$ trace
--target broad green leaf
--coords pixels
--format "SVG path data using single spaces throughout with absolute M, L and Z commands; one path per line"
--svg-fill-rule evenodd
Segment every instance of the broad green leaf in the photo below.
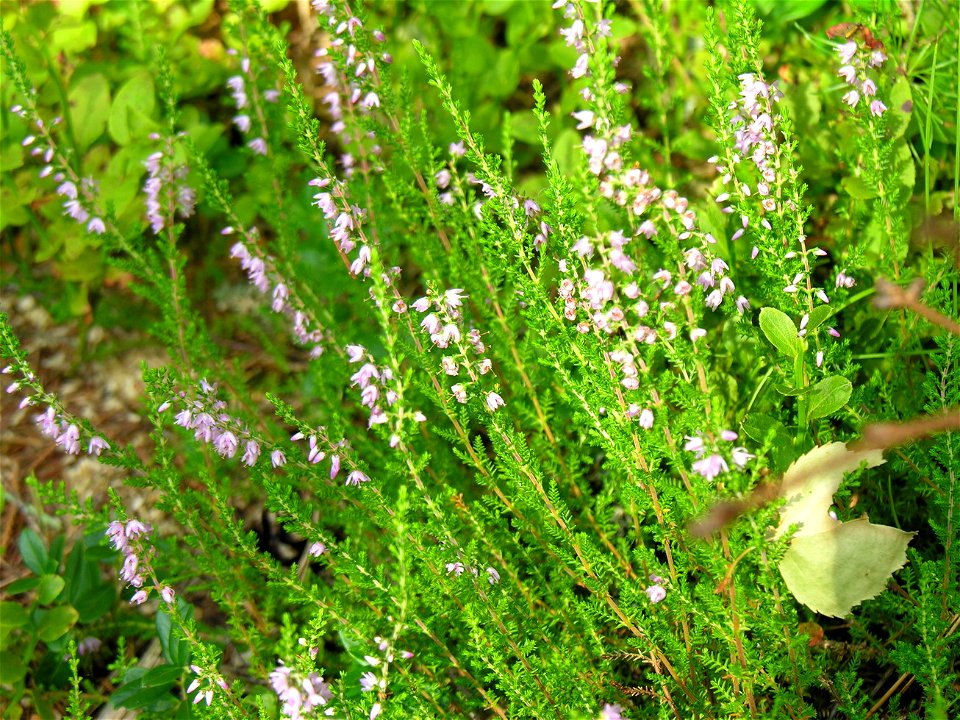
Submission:
M 46 574 L 40 577 L 40 582 L 37 588 L 37 601 L 42 605 L 46 605 L 50 603 L 58 597 L 62 591 L 65 585 L 64 579 L 58 575 L 50 574 Z
M 19 168 L 23 167 L 25 154 L 24 149 L 18 142 L 5 138 L 4 142 L 0 143 L 0 172 L 10 172 Z
M 110 701 L 113 705 L 130 709 L 141 709 L 149 706 L 159 699 L 168 694 L 183 674 L 183 668 L 168 665 L 164 665 L 147 670 L 143 668 L 133 668 L 126 673 L 123 684 L 111 696 Z
M 102 135 L 106 127 L 110 103 L 109 83 L 105 77 L 99 73 L 84 77 L 70 88 L 69 101 L 73 132 L 81 152 L 85 150 Z
M 265 12 L 270 13 L 279 11 L 285 8 L 289 4 L 290 0 L 255 0 L 257 5 L 259 5 Z
M 894 153 L 893 166 L 893 172 L 898 184 L 907 190 L 912 190 L 916 182 L 916 169 L 914 161 L 907 142 L 901 142 Z
M 155 106 L 155 94 L 153 80 L 149 74 L 141 73 L 130 78 L 117 93 L 110 108 L 108 127 L 111 136 L 119 145 L 125 145 L 136 139 L 135 134 L 147 128 Z
M 9 686 L 15 686 L 24 678 L 27 668 L 16 654 L 11 651 L 2 651 L 0 654 L 0 685 Z
M 189 643 L 180 633 L 178 628 L 173 622 L 170 614 L 160 609 L 157 613 L 156 625 L 164 656 L 169 663 L 178 667 L 182 667 L 186 665 L 189 658 Z
M 840 376 L 831 376 L 822 380 L 810 388 L 807 398 L 808 402 L 808 418 L 812 420 L 830 415 L 844 406 L 851 396 L 853 387 L 850 381 Z
M 90 623 L 98 619 L 111 610 L 116 602 L 117 592 L 112 584 L 103 583 L 85 594 L 73 603 L 79 615 L 80 623 Z
M 759 325 L 766 338 L 782 353 L 792 358 L 798 356 L 803 348 L 803 343 L 798 334 L 797 328 L 793 321 L 783 312 L 774 308 L 765 307 L 761 309 L 759 317 Z
M 501 15 L 505 13 L 515 4 L 517 0 L 484 0 L 481 5 L 483 13 L 491 15 Z
M 213 8 L 214 0 L 193 0 L 192 2 L 184 4 L 179 3 L 171 7 L 166 11 L 165 16 L 172 30 L 179 33 L 193 26 L 199 25 L 209 17 Z M 286 0 L 284 6 L 290 1 Z
M 816 307 L 810 312 L 807 327 L 808 334 L 821 325 L 821 324 L 834 315 L 834 309 L 828 305 L 822 305 Z
M 891 89 L 889 99 L 889 111 L 887 115 L 887 127 L 893 139 L 901 137 L 909 126 L 913 111 L 913 103 L 910 83 L 905 74 L 898 74 L 897 79 Z
M 552 156 L 557 165 L 561 173 L 571 173 L 575 172 L 579 160 L 580 140 L 579 134 L 571 128 L 568 128 L 559 133 L 553 144 Z
M 3 589 L 6 595 L 11 596 L 30 591 L 39 585 L 40 579 L 38 576 L 29 576 L 16 581 L 15 581 Z
M 491 93 L 494 97 L 507 97 L 513 94 L 518 85 L 520 76 L 520 66 L 518 56 L 513 52 L 500 52 L 492 71 L 498 80 L 490 89 Z
M 869 185 L 861 178 L 856 176 L 849 176 L 842 179 L 841 184 L 846 191 L 853 199 L 862 200 L 876 198 L 879 193 L 877 188 Z
M 61 14 L 78 19 L 82 17 L 88 10 L 91 5 L 103 5 L 107 0 L 60 0 L 57 4 L 57 9 Z
M 847 449 L 845 444 L 837 442 L 817 447 L 797 459 L 787 470 L 782 479 L 783 495 L 788 501 L 781 511 L 781 521 L 776 532 L 776 537 L 781 537 L 793 524 L 801 525 L 794 537 L 822 532 L 837 526 L 839 522 L 828 515 L 834 494 L 840 486 L 844 474 L 856 469 L 863 463 L 868 467 L 875 467 L 885 462 L 880 450 L 854 452 Z
M 816 612 L 833 617 L 844 617 L 856 606 L 882 592 L 891 576 L 906 563 L 906 548 L 914 533 L 908 533 L 892 527 L 871 524 L 866 516 L 843 524 L 829 532 L 795 538 L 781 560 L 779 568 L 788 588 L 797 600 Z
M 51 572 L 56 572 L 59 567 L 62 560 L 66 541 L 66 537 L 63 533 L 54 536 L 50 543 L 48 554 L 49 554 L 48 569 Z
M 78 22 L 72 21 L 65 22 L 51 32 L 48 38 L 49 47 L 55 52 L 65 51 L 73 53 L 78 53 L 91 48 L 95 46 L 97 41 L 97 27 L 95 22 L 90 19 Z
M 532 114 L 526 113 L 513 115 L 511 127 L 511 133 L 513 137 L 531 145 L 536 145 L 539 139 L 539 129 L 537 120 Z
M 809 16 L 816 12 L 825 4 L 826 0 L 792 0 L 788 2 L 766 0 L 758 2 L 758 6 L 764 14 L 768 14 L 771 21 L 783 25 Z
M 894 528 L 869 523 L 866 517 L 843 524 L 829 515 L 830 506 L 845 474 L 864 464 L 870 468 L 884 463 L 881 450 L 849 451 L 843 443 L 832 443 L 811 450 L 792 464 L 784 475 L 782 496 L 787 498 L 775 536 L 780 537 L 793 525 L 799 526 L 779 566 L 787 587 L 798 601 L 823 614 L 838 617 L 846 616 L 852 608 L 882 591 L 893 572 L 902 567 L 906 560 L 905 549 L 912 535 Z
M 22 627 L 29 622 L 29 613 L 27 609 L 19 604 L 14 602 L 5 601 L 0 603 L 0 632 L 8 632 L 13 629 L 18 627 Z
M 31 528 L 25 528 L 21 533 L 18 539 L 18 549 L 25 565 L 36 575 L 43 575 L 46 571 L 49 558 L 46 546 L 43 540 Z
M 39 620 L 37 636 L 45 642 L 51 642 L 62 636 L 72 628 L 78 619 L 78 613 L 74 608 L 68 605 L 60 605 L 48 611 L 37 611 Z
M 64 579 L 66 580 L 67 590 L 66 598 L 72 604 L 86 594 L 98 578 L 98 569 L 95 563 L 88 563 L 85 558 L 85 549 L 82 542 L 77 542 L 73 547 L 67 558 L 64 570 Z
M 770 440 L 771 444 L 770 450 L 775 468 L 780 469 L 785 468 L 792 458 L 791 452 L 792 448 L 791 437 L 783 423 L 768 415 L 757 413 L 752 413 L 743 420 L 742 427 L 745 434 L 760 445 Z

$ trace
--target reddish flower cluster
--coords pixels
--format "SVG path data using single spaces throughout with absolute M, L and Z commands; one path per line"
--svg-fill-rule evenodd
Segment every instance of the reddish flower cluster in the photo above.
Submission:
M 262 113 L 258 112 L 258 104 L 262 100 L 275 103 L 279 98 L 279 90 L 272 88 L 261 92 L 249 57 L 243 56 L 240 63 L 241 73 L 228 78 L 227 83 L 239 113 L 233 117 L 233 123 L 244 136 L 248 136 L 256 124 L 256 131 L 253 138 L 247 142 L 247 146 L 256 154 L 265 156 L 269 153 L 266 139 L 267 131 L 262 119 Z M 236 54 L 236 50 L 230 49 L 227 53 Z
M 66 159 L 59 151 L 50 130 L 61 122 L 63 118 L 57 117 L 48 126 L 37 113 L 34 103 L 35 90 L 28 100 L 28 106 L 16 105 L 11 108 L 11 112 L 33 124 L 39 134 L 26 136 L 20 144 L 24 147 L 30 147 L 31 156 L 43 158 L 44 166 L 38 175 L 42 178 L 52 176 L 57 185 L 56 193 L 65 199 L 63 205 L 64 213 L 80 224 L 85 226 L 87 231 L 98 235 L 106 232 L 106 224 L 93 207 L 94 200 L 98 190 L 97 182 L 91 178 L 79 178 L 72 172 Z
M 232 458 L 242 449 L 242 463 L 251 467 L 257 463 L 261 453 L 261 444 L 240 421 L 225 412 L 227 404 L 216 397 L 217 387 L 201 379 L 199 392 L 196 398 L 189 398 L 186 392 L 180 391 L 177 396 L 184 407 L 176 416 L 176 425 L 193 430 L 195 439 L 204 443 L 212 444 L 218 454 L 227 459 Z M 281 452 L 279 457 L 274 458 L 274 467 L 285 462 Z M 160 410 L 165 410 L 170 403 L 164 403 Z
M 317 68 L 329 90 L 322 98 L 327 107 L 332 120 L 331 130 L 338 135 L 345 150 L 340 159 L 346 178 L 352 174 L 357 159 L 348 151 L 352 147 L 361 148 L 364 155 L 379 156 L 381 149 L 375 142 L 375 135 L 370 131 L 356 130 L 356 136 L 350 134 L 350 126 L 357 128 L 357 123 L 348 124 L 344 120 L 344 112 L 368 115 L 380 106 L 377 62 L 390 64 L 390 54 L 373 52 L 372 46 L 386 39 L 380 30 L 366 33 L 361 20 L 352 14 L 347 3 L 333 3 L 326 0 L 313 0 L 313 9 L 326 18 L 331 37 L 329 47 L 320 49 L 316 54 L 322 60 Z
M 441 293 L 431 292 L 415 301 L 411 307 L 423 316 L 418 326 L 428 335 L 431 345 L 445 351 L 440 360 L 441 373 L 459 380 L 449 388 L 457 402 L 464 404 L 468 402 L 468 395 L 471 390 L 481 394 L 488 410 L 493 413 L 505 404 L 504 400 L 493 388 L 496 377 L 490 358 L 485 357 L 487 348 L 477 327 L 466 330 L 462 310 L 464 296 L 461 288 L 453 288 Z M 394 306 L 395 311 L 405 312 L 407 307 Z M 488 376 L 487 380 L 480 379 Z
M 146 215 L 154 234 L 159 234 L 168 221 L 172 221 L 177 211 L 183 219 L 193 214 L 196 200 L 196 193 L 185 181 L 189 168 L 184 164 L 177 164 L 174 158 L 174 149 L 172 139 L 166 138 L 162 149 L 150 155 L 144 163 L 148 176 L 143 188 L 146 198 Z M 151 139 L 159 140 L 161 136 L 151 133 Z
M 269 678 L 270 684 L 282 704 L 281 711 L 284 715 L 292 720 L 298 720 L 306 714 L 312 712 L 315 708 L 327 706 L 334 696 L 328 684 L 324 681 L 323 676 L 317 673 L 313 673 L 303 676 L 284 664 L 281 660 L 275 670 L 271 672 Z
M 114 521 L 109 524 L 106 534 L 114 548 L 125 555 L 121 577 L 135 592 L 129 603 L 140 605 L 148 600 L 150 587 L 144 587 L 148 578 L 156 578 L 150 564 L 150 556 L 143 545 L 152 530 L 151 526 L 136 520 L 132 520 L 125 523 Z M 174 603 L 175 593 L 171 587 L 154 582 L 152 589 L 156 590 L 167 604 Z
M 326 177 L 316 177 L 308 184 L 321 190 L 314 195 L 313 205 L 320 208 L 325 218 L 331 222 L 330 236 L 338 248 L 347 258 L 356 248 L 357 252 L 350 265 L 350 273 L 355 276 L 360 275 L 369 276 L 370 270 L 369 265 L 372 255 L 372 250 L 362 229 L 363 222 L 366 214 L 364 210 L 358 206 L 350 203 L 347 193 L 346 185 L 342 180 Z
M 842 63 L 837 73 L 851 88 L 843 95 L 843 102 L 853 108 L 857 107 L 861 99 L 869 103 L 869 112 L 876 117 L 880 117 L 888 109 L 876 95 L 877 89 L 876 83 L 870 75 L 870 71 L 883 65 L 887 58 L 881 49 L 862 48 L 854 38 L 836 47 Z
M 6 392 L 10 394 L 24 390 L 28 391 L 19 404 L 20 409 L 42 403 L 47 404 L 47 410 L 35 416 L 35 421 L 41 433 L 50 438 L 67 454 L 77 455 L 81 452 L 82 442 L 86 439 L 88 455 L 98 457 L 105 450 L 110 451 L 110 445 L 103 437 L 82 431 L 80 422 L 62 411 L 54 399 L 44 393 L 42 386 L 33 371 L 22 361 L 3 367 L 2 374 L 8 375 L 18 371 L 23 378 L 15 381 L 6 387 Z
M 309 349 L 311 358 L 318 358 L 324 351 L 323 342 L 325 338 L 323 331 L 317 325 L 316 319 L 286 282 L 275 266 L 273 258 L 261 251 L 256 241 L 255 230 L 251 230 L 232 246 L 230 256 L 239 260 L 252 285 L 263 294 L 270 293 L 272 299 L 271 306 L 274 312 L 285 314 L 291 321 L 294 336 L 299 343 Z M 234 228 L 228 227 L 223 230 L 223 234 L 233 234 Z
M 711 481 L 721 474 L 730 469 L 725 457 L 721 452 L 720 443 L 733 443 L 739 437 L 735 431 L 725 430 L 720 433 L 719 439 L 706 438 L 700 433 L 686 437 L 685 450 L 694 453 L 696 460 L 693 464 L 692 469 L 707 480 Z M 737 468 L 742 469 L 755 456 L 747 451 L 744 447 L 736 446 L 729 451 L 729 457 L 732 464 Z

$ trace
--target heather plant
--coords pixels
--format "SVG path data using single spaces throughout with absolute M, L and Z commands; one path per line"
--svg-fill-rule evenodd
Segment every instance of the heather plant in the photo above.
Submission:
M 436 6 L 314 0 L 297 33 L 253 3 L 235 0 L 225 21 L 221 96 L 231 143 L 215 151 L 194 132 L 197 110 L 179 58 L 155 49 L 156 115 L 136 138 L 140 208 L 134 220 L 69 144 L 70 121 L 49 112 L 9 31 L 2 32 L 3 73 L 18 95 L 10 112 L 36 159 L 36 187 L 60 195 L 61 210 L 129 281 L 120 292 L 152 313 L 148 333 L 168 351 L 164 367 L 143 368 L 145 446 L 127 445 L 71 410 L 70 397 L 52 393 L 6 315 L 0 316 L 8 388 L 58 450 L 122 469 L 129 491 L 153 492 L 163 525 L 138 516 L 118 491 L 100 506 L 57 484 L 31 483 L 40 500 L 85 532 L 61 570 L 64 543 L 24 529 L 19 552 L 32 575 L 4 588 L 1 685 L 13 718 L 30 706 L 82 718 L 95 704 L 139 710 L 147 717 L 548 717 L 571 718 L 950 717 L 960 706 L 957 660 L 960 413 L 958 258 L 958 31 L 948 2 L 907 9 L 884 3 L 840 17 L 812 2 L 805 12 L 734 0 L 706 8 L 572 1 L 463 5 L 442 29 L 412 35 L 441 16 Z M 494 25 L 506 36 L 497 49 L 437 51 L 431 41 Z M 259 300 L 254 312 L 209 303 L 215 281 Z M 86 676 L 96 655 L 112 658 L 105 684 Z M 116 583 L 105 588 L 96 559 L 113 556 Z M 507 71 L 520 58 L 536 66 L 521 82 Z M 565 64 L 559 76 L 536 49 L 538 41 Z M 150 667 L 137 660 L 154 638 L 162 650 Z M 265 512 L 259 535 L 242 513 L 252 506 Z M 488 78 L 474 71 L 475 57 L 495 58 Z M 307 66 L 287 40 L 316 48 Z M 499 72 L 508 73 L 507 91 L 489 91 Z M 490 107 L 500 100 L 523 109 L 497 115 Z

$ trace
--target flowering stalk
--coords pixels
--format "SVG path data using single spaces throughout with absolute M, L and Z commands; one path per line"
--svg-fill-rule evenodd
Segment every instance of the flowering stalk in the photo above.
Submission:
M 320 326 L 317 319 L 300 297 L 298 293 L 280 272 L 277 267 L 274 258 L 263 251 L 258 242 L 258 234 L 255 228 L 248 230 L 229 226 L 223 229 L 222 234 L 228 235 L 238 232 L 241 238 L 231 247 L 230 257 L 239 260 L 251 283 L 260 293 L 270 295 L 272 312 L 284 314 L 291 323 L 294 337 L 298 343 L 308 348 L 310 358 L 315 359 L 323 354 L 327 340 L 324 329 Z
M 86 421 L 68 413 L 57 396 L 47 392 L 27 361 L 26 356 L 13 332 L 6 314 L 0 312 L 0 356 L 12 361 L 2 369 L 2 374 L 17 377 L 6 388 L 7 394 L 20 393 L 24 396 L 20 403 L 20 408 L 31 407 L 46 407 L 43 412 L 35 416 L 35 421 L 41 433 L 51 439 L 66 454 L 77 455 L 84 451 L 90 456 L 98 457 L 105 452 L 109 455 L 114 454 L 129 461 L 135 459 L 124 455 L 117 450 L 117 446 L 107 440 Z

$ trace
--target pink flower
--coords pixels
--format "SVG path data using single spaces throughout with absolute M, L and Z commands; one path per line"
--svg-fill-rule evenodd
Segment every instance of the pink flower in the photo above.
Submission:
M 605 704 L 599 716 L 599 720 L 625 720 L 622 714 L 624 709 L 618 704 Z
M 286 464 L 286 460 L 285 455 L 282 450 L 276 449 L 271 452 L 271 463 L 274 468 L 280 467 Z
M 870 111 L 874 116 L 879 117 L 888 109 L 883 102 L 879 100 L 873 100 L 870 105 Z
M 111 539 L 111 543 L 116 550 L 125 552 L 127 545 L 127 540 L 125 535 L 123 523 L 118 521 L 114 521 L 109 524 L 105 534 Z
M 327 548 L 323 543 L 318 541 L 313 543 L 310 547 L 308 551 L 310 555 L 314 557 L 318 557 L 324 553 Z
M 494 392 L 490 392 L 487 397 L 486 402 L 487 406 L 491 412 L 496 411 L 500 407 L 504 406 L 504 401 L 502 397 L 498 394 Z
M 858 104 L 860 98 L 860 94 L 855 90 L 851 90 L 843 96 L 842 101 L 848 105 L 853 108 Z
M 666 591 L 660 584 L 656 584 L 646 588 L 645 592 L 651 603 L 655 604 L 661 602 L 666 596 Z
M 99 456 L 104 449 L 109 449 L 108 443 L 100 437 L 96 436 L 90 440 L 88 447 L 88 454 L 96 456 Z
M 136 538 L 142 535 L 150 534 L 151 527 L 143 522 L 136 520 L 130 520 L 125 527 L 125 534 L 127 538 Z
M 370 692 L 377 688 L 378 682 L 377 676 L 372 672 L 367 671 L 360 678 L 361 692 Z
M 722 302 L 723 294 L 719 289 L 711 291 L 704 302 L 712 310 L 716 310 Z
M 844 65 L 839 69 L 838 74 L 841 77 L 848 83 L 853 84 L 856 78 L 856 72 L 855 68 L 851 65 Z
M 731 461 L 739 468 L 744 468 L 749 460 L 754 458 L 755 456 L 742 447 L 736 447 L 731 453 Z M 818 359 L 822 362 L 822 353 L 818 353 Z
M 693 470 L 709 481 L 711 481 L 720 474 L 727 471 L 729 469 L 727 464 L 723 457 L 715 453 L 697 461 L 692 466 Z
M 351 485 L 358 486 L 362 483 L 371 480 L 364 473 L 358 470 L 354 470 L 349 474 L 345 483 L 347 485 Z
M 238 448 L 238 439 L 231 431 L 225 431 L 216 438 L 214 445 L 218 453 L 223 457 L 232 458 L 235 454 Z
M 837 51 L 839 54 L 843 64 L 849 64 L 858 51 L 858 45 L 856 41 L 851 40 L 837 47 Z
M 247 465 L 252 467 L 256 462 L 260 454 L 260 447 L 258 443 L 252 439 L 246 442 L 244 454 L 242 458 L 242 462 Z
M 578 57 L 574 67 L 569 73 L 574 79 L 580 78 L 586 75 L 588 71 L 589 56 L 586 52 L 578 56 Z
M 577 111 L 571 114 L 578 122 L 576 129 L 579 130 L 590 128 L 594 123 L 595 119 L 594 112 L 587 110 Z
M 77 652 L 79 656 L 81 656 L 95 652 L 101 647 L 102 641 L 95 637 L 91 636 L 85 638 L 77 644 Z
M 654 417 L 653 413 L 649 408 L 645 408 L 640 413 L 638 423 L 643 429 L 651 429 L 654 423 Z
M 79 436 L 79 428 L 74 424 L 70 424 L 64 433 L 56 438 L 56 443 L 61 446 L 66 453 L 71 454 L 79 454 L 80 449 Z
M 445 303 L 451 310 L 458 307 L 462 306 L 463 293 L 463 289 L 459 288 L 454 288 L 445 291 L 444 296 Z
M 704 442 L 702 437 L 698 436 L 686 436 L 685 438 L 687 441 L 684 446 L 684 450 L 694 452 L 698 458 L 702 455 L 704 448 Z

